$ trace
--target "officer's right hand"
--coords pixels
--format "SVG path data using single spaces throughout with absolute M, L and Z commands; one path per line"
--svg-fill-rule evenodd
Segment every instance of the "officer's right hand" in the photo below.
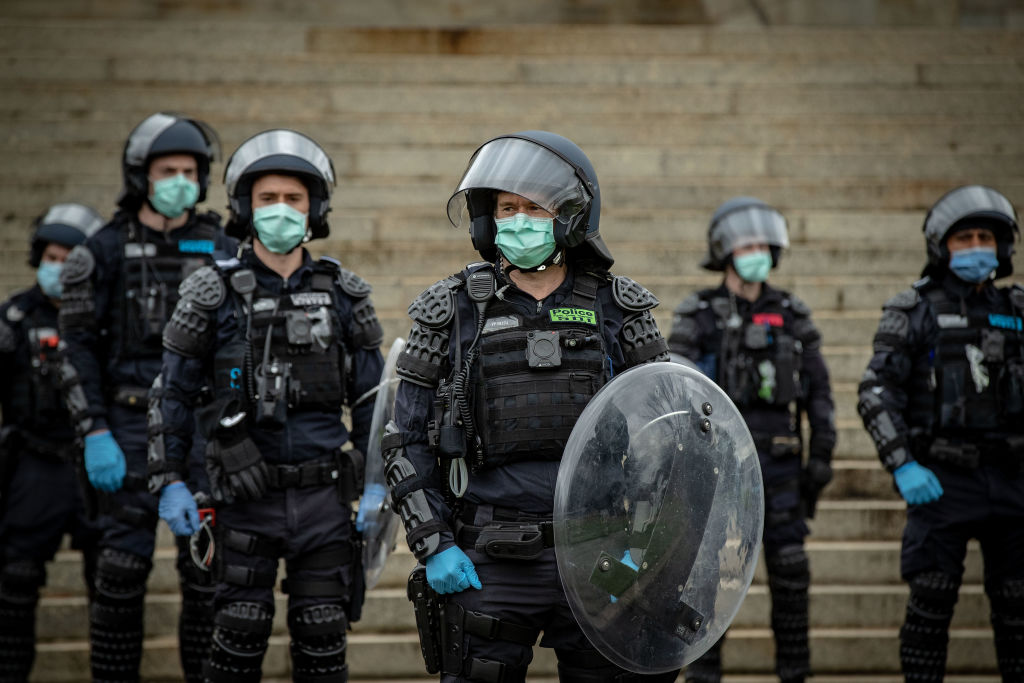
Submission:
M 932 502 L 939 499 L 944 492 L 938 479 L 931 470 L 914 461 L 910 461 L 895 470 L 894 475 L 896 485 L 903 498 L 910 504 L 923 504 Z
M 84 441 L 84 461 L 89 480 L 93 487 L 103 492 L 114 492 L 121 488 L 126 471 L 126 463 L 124 454 L 109 430 L 103 430 L 87 435 Z
M 482 586 L 472 562 L 466 554 L 457 546 L 453 546 L 426 559 L 426 574 L 429 585 L 438 594 L 450 594 L 464 591 L 470 586 L 479 590 Z
M 159 516 L 166 522 L 173 533 L 177 536 L 189 536 L 199 529 L 200 523 L 197 505 L 185 482 L 177 481 L 165 486 L 161 491 L 158 508 Z
M 379 510 L 381 505 L 384 501 L 387 494 L 386 488 L 380 484 L 368 484 L 365 489 L 360 500 L 355 526 L 357 532 L 363 533 L 366 525 L 366 515 L 372 511 Z

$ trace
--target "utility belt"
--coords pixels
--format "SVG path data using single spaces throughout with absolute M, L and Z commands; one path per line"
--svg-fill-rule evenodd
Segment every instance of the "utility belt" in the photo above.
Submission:
M 934 438 L 926 451 L 918 457 L 925 462 L 936 462 L 966 469 L 976 469 L 982 466 L 993 466 L 1014 475 L 1020 474 L 1024 465 L 1024 435 L 1015 435 L 1000 439 L 985 439 L 974 442 L 969 442 L 941 437 Z
M 56 442 L 38 437 L 21 429 L 14 428 L 8 432 L 3 447 L 10 451 L 12 456 L 23 453 L 34 457 L 45 462 L 58 463 L 73 463 L 79 448 L 72 435 L 66 442 Z
M 299 488 L 330 484 L 337 484 L 342 476 L 341 467 L 338 457 L 332 455 L 296 464 L 267 464 L 269 487 L 276 489 Z
M 779 458 L 791 456 L 800 456 L 802 453 L 802 441 L 800 437 L 795 435 L 782 435 L 752 434 L 756 449 L 760 453 L 765 453 L 773 457 Z
M 155 528 L 159 517 L 152 511 L 132 505 L 127 505 L 116 499 L 112 493 L 96 491 L 97 511 L 101 514 L 109 516 L 134 528 L 145 529 Z M 148 482 L 146 476 L 132 472 L 127 472 L 117 493 L 123 492 L 130 493 L 144 492 L 148 494 Z
M 135 410 L 143 411 L 147 410 L 148 406 L 149 389 L 127 385 L 122 385 L 115 388 L 110 396 L 110 401 L 116 405 Z
M 481 526 L 476 523 L 481 506 L 466 504 L 462 510 L 457 523 L 455 536 L 457 544 L 464 549 L 471 548 L 496 560 L 532 560 L 538 558 L 545 549 L 554 547 L 553 523 L 550 519 L 526 514 L 508 508 L 491 508 L 491 519 Z

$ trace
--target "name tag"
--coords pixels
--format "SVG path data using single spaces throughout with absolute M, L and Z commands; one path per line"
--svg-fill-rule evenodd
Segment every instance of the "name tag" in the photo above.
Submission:
M 968 327 L 968 320 L 966 316 L 955 314 L 939 314 L 937 317 L 937 323 L 940 328 L 964 328 Z
M 130 258 L 155 257 L 157 253 L 157 248 L 155 244 L 147 243 L 144 244 L 129 242 L 124 244 L 124 258 Z
M 550 321 L 558 323 L 580 323 L 590 325 L 596 325 L 596 313 L 592 310 L 577 308 L 556 308 L 549 311 Z
M 254 301 L 252 308 L 253 312 L 263 312 L 273 310 L 275 307 L 276 301 L 271 298 L 264 298 Z
M 518 318 L 514 316 L 498 316 L 500 317 L 489 318 L 485 324 L 482 333 L 487 334 L 495 332 L 514 328 L 519 326 L 520 322 Z
M 294 293 L 290 295 L 292 304 L 297 307 L 318 306 L 329 306 L 331 303 L 331 296 L 326 292 L 304 292 L 300 293 Z

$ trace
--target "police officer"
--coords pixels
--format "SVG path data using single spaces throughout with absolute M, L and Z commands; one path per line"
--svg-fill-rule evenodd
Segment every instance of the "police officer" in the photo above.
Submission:
M 1024 681 L 1024 490 L 1024 320 L 1024 287 L 997 288 L 992 281 L 1013 273 L 1012 256 L 1019 231 L 1015 209 L 1004 196 L 992 188 L 974 185 L 956 188 L 939 199 L 926 216 L 924 230 L 928 259 L 923 278 L 885 303 L 873 344 L 874 352 L 860 384 L 858 409 L 886 470 L 893 474 L 896 488 L 909 505 L 901 555 L 901 575 L 911 588 L 905 621 L 900 633 L 901 668 L 907 681 L 941 681 L 944 677 L 949 627 L 962 577 L 967 540 L 979 539 L 985 564 L 985 590 L 989 598 L 999 667 L 1004 681 Z
M 81 382 L 66 382 L 68 406 L 84 444 L 84 465 L 98 498 L 102 536 L 96 570 L 96 595 L 90 614 L 91 666 L 95 680 L 136 680 L 142 649 L 144 595 L 155 543 L 157 500 L 147 489 L 147 394 L 160 369 L 162 330 L 178 298 L 178 285 L 190 272 L 211 261 L 214 248 L 230 248 L 234 241 L 225 239 L 216 213 L 198 213 L 193 206 L 204 198 L 217 145 L 215 134 L 201 121 L 160 113 L 147 117 L 128 136 L 123 155 L 123 187 L 117 212 L 106 226 L 72 251 L 62 272 L 63 294 L 59 321 L 70 359 Z M 182 661 L 187 679 L 195 681 L 209 638 L 210 590 L 182 573 L 183 603 L 179 631 Z M 183 569 L 188 558 L 184 544 L 180 542 L 179 569 Z M 191 531 L 186 524 L 171 529 L 179 534 Z M 150 466 L 158 470 L 164 467 L 157 461 Z
M 36 271 L 36 284 L 0 305 L 0 398 L 4 417 L 0 431 L 0 681 L 27 681 L 35 656 L 35 613 L 40 587 L 46 583 L 45 562 L 52 560 L 66 531 L 71 535 L 72 547 L 82 551 L 85 580 L 90 592 L 97 531 L 87 518 L 74 471 L 75 433 L 60 393 L 60 384 L 73 370 L 64 359 L 56 324 L 61 293 L 60 272 L 70 250 L 103 225 L 103 219 L 92 209 L 77 203 L 55 204 L 33 224 L 29 263 Z
M 359 618 L 363 594 L 360 539 L 353 531 L 351 504 L 360 491 L 372 404 L 353 405 L 351 433 L 341 421 L 343 408 L 377 385 L 382 369 L 382 331 L 369 296 L 371 286 L 331 258 L 313 259 L 302 244 L 328 235 L 327 215 L 335 176 L 330 158 L 312 139 L 290 130 L 269 130 L 244 141 L 227 163 L 225 178 L 231 209 L 228 233 L 246 240 L 238 258 L 226 258 L 191 275 L 182 286 L 181 298 L 164 333 L 163 379 L 167 388 L 158 411 L 165 433 L 166 458 L 171 470 L 182 467 L 188 445 L 181 437 L 203 385 L 214 385 L 214 399 L 201 409 L 200 427 L 209 440 L 205 458 L 212 491 L 218 502 L 216 551 L 220 558 L 212 650 L 205 671 L 206 681 L 259 681 L 274 612 L 273 590 L 279 558 L 285 558 L 288 575 L 281 587 L 287 594 L 293 677 L 302 681 L 344 682 L 347 678 L 346 628 Z M 168 517 L 196 515 L 186 495 L 180 509 L 168 511 Z M 164 494 L 181 484 L 168 475 L 163 486 Z M 350 436 L 355 450 L 341 451 Z
M 735 197 L 720 205 L 711 218 L 708 235 L 709 251 L 701 265 L 708 270 L 725 272 L 721 286 L 691 294 L 675 310 L 669 349 L 693 361 L 725 390 L 744 416 L 758 452 L 765 488 L 765 515 L 764 546 L 772 601 L 771 622 L 776 642 L 776 672 L 784 683 L 802 681 L 809 675 L 808 608 L 809 566 L 803 543 L 809 530 L 804 518 L 813 516 L 818 494 L 831 478 L 831 459 L 835 441 L 833 405 L 828 373 L 820 349 L 820 334 L 812 322 L 810 308 L 796 296 L 766 284 L 771 269 L 777 266 L 783 249 L 789 247 L 785 217 L 764 202 L 751 197 Z M 719 681 L 721 676 L 720 642 L 685 670 L 687 681 Z M 810 424 L 809 457 L 804 465 L 800 424 L 805 413 Z
M 393 503 L 403 520 L 411 550 L 426 566 L 426 579 L 435 592 L 446 596 L 443 652 L 431 648 L 440 634 L 421 628 L 428 670 L 442 670 L 442 681 L 524 681 L 538 633 L 543 630 L 542 646 L 555 648 L 562 681 L 627 681 L 640 678 L 615 666 L 593 648 L 574 619 L 559 580 L 551 533 L 555 480 L 563 448 L 579 414 L 596 391 L 615 374 L 641 363 L 667 360 L 667 347 L 650 312 L 659 302 L 648 290 L 626 277 L 609 275 L 613 259 L 599 234 L 600 192 L 595 171 L 584 153 L 568 139 L 548 132 L 529 131 L 498 137 L 478 148 L 448 205 L 449 220 L 457 227 L 466 213 L 474 246 L 486 260 L 431 285 L 408 308 L 414 323 L 396 370 L 401 378 L 396 399 L 394 433 L 385 437 L 387 478 Z

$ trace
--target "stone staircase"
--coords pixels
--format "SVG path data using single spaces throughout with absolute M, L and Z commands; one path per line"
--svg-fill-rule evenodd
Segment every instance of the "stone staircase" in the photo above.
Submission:
M 332 254 L 372 282 L 387 341 L 407 333 L 406 305 L 424 287 L 476 258 L 466 234 L 448 226 L 443 206 L 474 148 L 496 134 L 535 127 L 564 133 L 585 148 L 599 172 L 604 198 L 602 232 L 616 259 L 615 271 L 647 284 L 663 302 L 655 317 L 667 333 L 674 305 L 695 288 L 716 284 L 717 278 L 698 269 L 708 217 L 717 204 L 735 194 L 755 194 L 787 214 L 793 244 L 772 281 L 793 290 L 814 308 L 833 380 L 839 430 L 835 479 L 820 506 L 808 546 L 814 579 L 811 594 L 813 666 L 821 681 L 898 680 L 897 636 L 907 594 L 897 569 L 904 510 L 855 413 L 855 389 L 868 357 L 881 303 L 916 279 L 924 259 L 920 228 L 926 208 L 955 184 L 990 183 L 1024 208 L 1024 30 L 934 28 L 865 30 L 654 25 L 504 25 L 499 15 L 472 14 L 469 3 L 450 3 L 475 17 L 457 29 L 433 28 L 419 3 L 383 2 L 388 11 L 417 6 L 407 24 L 382 10 L 371 21 L 347 5 L 335 23 L 315 13 L 344 3 L 312 2 L 288 17 L 270 0 L 253 2 L 251 12 L 194 0 L 173 3 L 94 0 L 89 3 L 12 0 L 0 9 L 0 141 L 0 294 L 27 283 L 27 224 L 50 203 L 77 199 L 109 213 L 120 185 L 120 152 L 131 126 L 153 111 L 172 109 L 207 120 L 220 133 L 225 154 L 259 130 L 285 125 L 309 133 L 331 153 L 338 175 L 330 239 L 313 245 L 315 253 Z M 352 676 L 362 679 L 424 680 L 404 583 L 413 556 L 399 548 L 349 639 Z M 77 556 L 63 550 L 52 565 L 39 617 L 40 648 L 33 681 L 75 681 L 88 679 L 85 606 Z M 950 643 L 950 681 L 991 681 L 997 678 L 977 547 L 971 549 Z M 146 680 L 179 679 L 176 644 L 177 585 L 169 535 L 163 527 L 147 604 Z M 725 646 L 727 681 L 773 681 L 767 590 L 762 567 Z M 264 669 L 269 679 L 289 677 L 282 602 Z M 554 659 L 539 648 L 531 680 L 554 680 Z M 206 205 L 219 210 L 227 203 L 218 181 Z

